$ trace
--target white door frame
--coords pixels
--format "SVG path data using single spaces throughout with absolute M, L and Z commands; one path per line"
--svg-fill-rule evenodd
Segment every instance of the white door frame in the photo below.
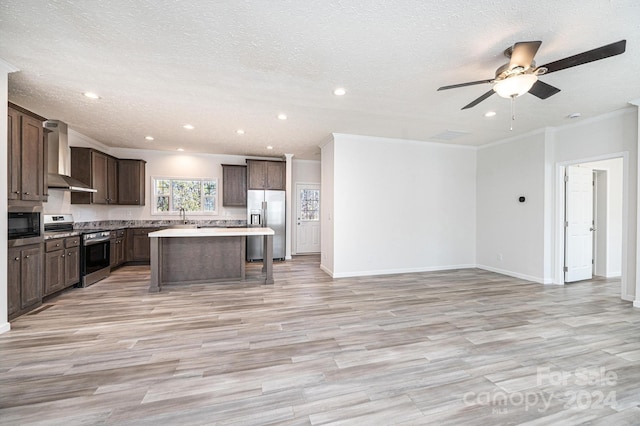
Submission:
M 564 178 L 566 166 L 612 159 L 619 158 L 623 158 L 622 236 L 622 250 L 621 299 L 629 301 L 634 301 L 635 288 L 635 282 L 629 284 L 627 273 L 628 264 L 629 228 L 629 157 L 628 151 L 556 163 L 556 172 L 555 176 L 556 196 L 555 203 L 556 207 L 555 218 L 555 235 L 554 284 L 564 285 L 564 228 L 565 206 L 565 197 Z M 627 291 L 631 287 L 632 292 Z
M 297 218 L 298 206 L 299 202 L 298 195 L 298 191 L 299 185 L 317 185 L 321 190 L 321 183 L 317 182 L 296 182 L 295 185 L 295 190 L 294 188 L 292 199 L 294 199 L 292 207 L 292 218 Z M 292 226 L 292 254 L 297 254 L 297 226 Z M 322 206 L 322 199 L 320 199 L 320 203 Z M 320 221 L 319 227 L 322 226 Z

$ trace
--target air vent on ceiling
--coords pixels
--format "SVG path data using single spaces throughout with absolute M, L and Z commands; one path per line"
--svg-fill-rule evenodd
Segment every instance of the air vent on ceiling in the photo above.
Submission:
M 443 132 L 438 134 L 431 137 L 431 139 L 434 139 L 444 141 L 450 141 L 459 138 L 468 134 L 470 132 L 462 131 L 447 130 Z

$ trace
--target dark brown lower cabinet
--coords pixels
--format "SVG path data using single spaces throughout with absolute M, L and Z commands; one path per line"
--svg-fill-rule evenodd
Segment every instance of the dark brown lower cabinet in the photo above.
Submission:
M 20 247 L 8 248 L 8 316 L 10 320 L 40 305 L 42 301 L 43 287 L 42 273 L 43 263 L 43 251 L 42 244 L 37 244 Z
M 47 252 L 45 254 L 45 264 L 44 295 L 48 295 L 57 292 L 65 287 L 65 254 L 64 249 Z
M 44 296 L 47 296 L 70 286 L 77 284 L 80 280 L 80 237 L 72 237 L 49 240 L 45 244 L 44 283 Z
M 65 287 L 71 286 L 76 284 L 80 282 L 80 249 L 78 245 L 74 247 L 66 249 L 65 278 Z
M 152 228 L 131 228 L 129 231 L 128 238 L 129 248 L 127 258 L 128 261 L 137 262 L 150 262 L 150 239 L 148 235 L 149 233 L 157 230 Z
M 113 269 L 123 264 L 126 260 L 126 233 L 124 229 L 117 230 L 111 231 L 110 242 L 110 267 Z

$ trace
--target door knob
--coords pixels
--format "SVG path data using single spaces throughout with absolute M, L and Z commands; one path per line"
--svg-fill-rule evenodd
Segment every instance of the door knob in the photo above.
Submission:
M 597 230 L 595 229 L 597 228 L 590 227 L 590 231 L 592 231 L 592 232 Z

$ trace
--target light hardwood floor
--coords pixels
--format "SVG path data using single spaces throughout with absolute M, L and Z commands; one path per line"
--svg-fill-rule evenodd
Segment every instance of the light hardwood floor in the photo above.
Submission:
M 254 282 L 166 287 L 160 294 L 149 294 L 149 267 L 124 267 L 103 281 L 85 289 L 74 289 L 46 302 L 42 308 L 13 322 L 11 331 L 0 336 L 0 425 L 47 424 L 215 425 L 422 424 L 601 424 L 605 425 L 640 424 L 640 311 L 619 299 L 619 280 L 596 280 L 563 286 L 544 286 L 476 269 L 334 280 L 319 270 L 319 257 L 307 256 L 274 265 L 275 285 L 267 286 Z M 258 273 L 260 265 L 248 265 L 247 274 Z

